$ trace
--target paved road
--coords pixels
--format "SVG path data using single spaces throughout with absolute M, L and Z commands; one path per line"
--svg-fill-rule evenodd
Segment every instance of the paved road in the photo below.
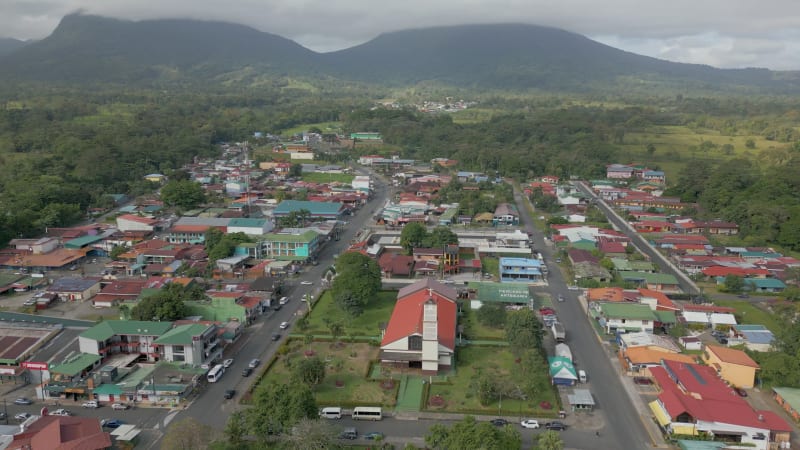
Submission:
M 289 302 L 278 311 L 270 311 L 247 329 L 241 339 L 244 340 L 237 355 L 225 355 L 236 360 L 217 383 L 207 384 L 199 398 L 195 400 L 189 409 L 179 414 L 177 420 L 190 417 L 221 430 L 232 412 L 243 407 L 234 400 L 223 400 L 224 391 L 228 389 L 237 389 L 237 400 L 254 380 L 254 376 L 246 378 L 242 376 L 242 371 L 251 359 L 258 358 L 262 361 L 262 365 L 272 357 L 282 341 L 292 329 L 279 330 L 279 324 L 284 321 L 293 324 L 298 310 L 308 306 L 299 300 L 306 294 L 321 291 L 320 281 L 324 273 L 332 264 L 334 256 L 339 254 L 345 249 L 356 234 L 372 217 L 373 205 L 381 205 L 389 193 L 384 183 L 376 183 L 375 198 L 353 216 L 343 231 L 339 241 L 330 241 L 323 247 L 318 258 L 319 264 L 315 266 L 310 266 L 297 278 L 287 282 Z M 281 341 L 273 342 L 270 338 L 274 332 L 281 332 L 282 336 Z M 313 285 L 302 285 L 300 281 L 311 281 Z
M 621 232 L 630 238 L 635 247 L 642 253 L 648 257 L 650 261 L 658 265 L 662 272 L 672 274 L 678 279 L 679 285 L 684 292 L 694 295 L 698 295 L 701 293 L 695 284 L 681 271 L 668 262 L 665 257 L 650 245 L 649 242 L 631 228 L 630 224 L 622 218 L 603 201 L 587 186 L 581 182 L 576 182 L 572 184 L 595 201 L 596 206 L 605 214 L 609 221 Z
M 553 303 L 560 321 L 565 324 L 567 341 L 580 369 L 585 370 L 590 380 L 591 390 L 597 405 L 595 414 L 602 414 L 604 425 L 600 430 L 603 446 L 594 448 L 648 448 L 651 444 L 651 440 L 643 428 L 643 424 L 635 406 L 625 392 L 622 381 L 611 364 L 607 347 L 599 341 L 577 299 L 577 291 L 568 290 L 560 270 L 553 266 L 548 275 L 548 291 L 554 296 L 563 295 L 566 301 Z M 532 233 L 535 246 L 543 254 L 546 263 L 554 260 L 553 251 L 546 244 L 542 233 L 536 230 L 525 203 L 527 199 L 515 188 L 515 199 L 525 230 Z

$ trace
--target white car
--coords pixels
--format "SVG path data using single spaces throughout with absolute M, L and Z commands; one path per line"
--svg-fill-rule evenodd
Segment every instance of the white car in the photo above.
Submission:
M 68 410 L 64 409 L 58 409 L 48 414 L 55 416 L 70 416 L 71 414 Z
M 223 361 L 223 366 L 224 368 L 228 368 L 232 366 L 234 362 L 234 359 L 227 359 Z
M 279 326 L 280 329 L 287 329 L 289 326 L 289 322 L 282 322 Z
M 313 282 L 311 281 L 303 281 L 299 284 L 304 285 L 313 285 Z
M 113 403 L 111 406 L 113 410 L 124 410 L 128 409 L 128 405 L 121 403 Z
M 98 402 L 93 400 L 83 402 L 81 406 L 84 408 L 98 408 L 99 406 Z
M 31 414 L 26 412 L 22 412 L 15 415 L 14 418 L 19 421 L 23 421 L 26 420 L 31 417 Z
M 522 421 L 521 421 L 520 425 L 524 428 L 529 429 L 539 429 L 540 427 L 538 420 L 532 419 L 527 419 Z

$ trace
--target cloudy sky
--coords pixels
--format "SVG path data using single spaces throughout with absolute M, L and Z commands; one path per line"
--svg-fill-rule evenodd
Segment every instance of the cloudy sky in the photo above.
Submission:
M 800 0 L 429 0 L 35 0 L 0 0 L 0 36 L 24 39 L 38 39 L 47 36 L 56 26 L 63 15 L 77 11 L 125 19 L 186 18 L 229 21 L 244 24 L 289 38 L 315 51 L 330 51 L 362 43 L 386 31 L 442 25 L 515 22 L 552 26 L 567 29 L 621 49 L 674 61 L 709 64 L 718 67 L 765 67 L 773 69 L 800 69 Z

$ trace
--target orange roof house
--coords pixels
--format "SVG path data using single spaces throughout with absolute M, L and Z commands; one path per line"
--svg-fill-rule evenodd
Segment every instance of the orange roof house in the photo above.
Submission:
M 727 347 L 712 345 L 708 345 L 703 349 L 702 359 L 708 365 L 714 368 L 725 381 L 734 386 L 742 388 L 752 388 L 754 385 L 756 371 L 760 368 L 758 364 L 743 351 Z
M 389 365 L 421 368 L 423 373 L 434 374 L 441 370 L 447 370 L 452 366 L 455 347 L 457 307 L 456 302 L 457 292 L 453 289 L 428 278 L 401 289 L 398 293 L 398 299 L 381 341 L 381 362 Z
M 608 288 L 595 288 L 587 289 L 586 294 L 587 301 L 591 302 L 594 301 L 617 302 L 621 302 L 624 300 L 623 295 L 623 289 L 619 287 L 610 287 Z
M 684 354 L 661 351 L 647 346 L 642 346 L 638 347 L 630 347 L 624 350 L 624 360 L 629 370 L 635 374 L 640 375 L 649 375 L 647 368 L 661 365 L 663 360 L 679 362 L 680 363 L 689 363 L 693 364 L 697 362 L 694 357 Z

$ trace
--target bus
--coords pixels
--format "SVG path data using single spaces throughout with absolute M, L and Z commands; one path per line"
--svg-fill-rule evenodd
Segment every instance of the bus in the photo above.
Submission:
M 208 372 L 207 377 L 207 382 L 212 383 L 217 382 L 222 376 L 226 370 L 222 364 L 217 364 Z
M 382 419 L 382 409 L 379 407 L 355 407 L 352 412 L 352 418 L 355 420 L 368 420 L 377 421 Z

